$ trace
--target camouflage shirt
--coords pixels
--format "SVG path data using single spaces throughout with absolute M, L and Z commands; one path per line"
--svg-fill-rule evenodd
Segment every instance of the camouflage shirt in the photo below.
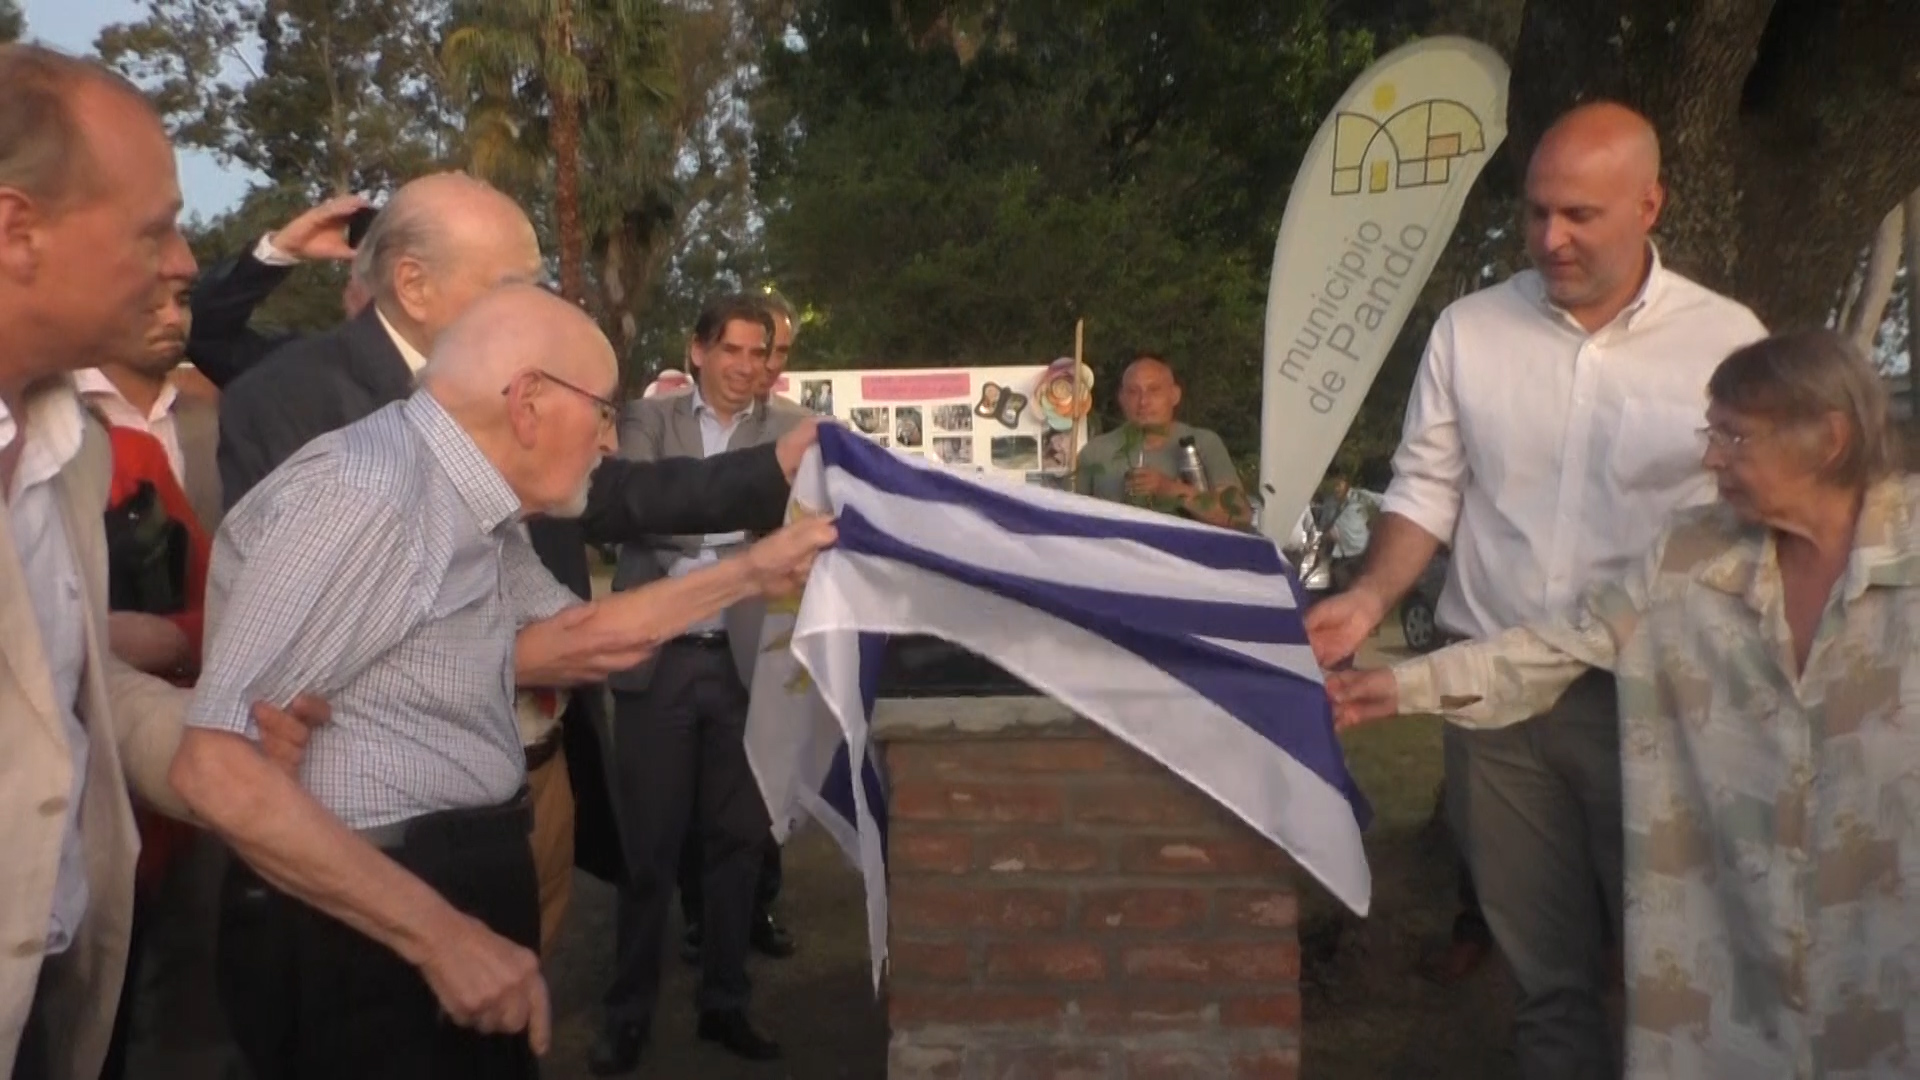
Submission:
M 1642 567 L 1626 582 L 1590 590 L 1573 625 L 1521 628 L 1396 667 L 1403 712 L 1439 712 L 1468 727 L 1502 727 L 1542 712 L 1589 666 L 1616 672 L 1622 724 L 1629 1077 L 1886 1079 L 1920 1075 L 1920 520 L 1920 478 L 1881 482 L 1866 495 L 1850 560 L 1818 625 L 1804 672 L 1797 679 L 1773 538 L 1764 528 L 1741 525 L 1723 505 L 1676 515 Z

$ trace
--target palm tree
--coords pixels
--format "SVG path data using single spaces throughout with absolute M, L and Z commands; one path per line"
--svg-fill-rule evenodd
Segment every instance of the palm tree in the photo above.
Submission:
M 663 80 L 645 75 L 660 68 L 661 14 L 657 0 L 465 0 L 456 6 L 454 23 L 441 49 L 448 75 L 468 103 L 468 140 L 473 170 L 489 179 L 523 188 L 542 187 L 550 164 L 553 226 L 558 236 L 561 292 L 570 300 L 583 303 L 587 297 L 586 257 L 590 224 L 583 219 L 583 130 L 590 114 L 601 110 L 630 116 L 633 100 L 655 95 Z

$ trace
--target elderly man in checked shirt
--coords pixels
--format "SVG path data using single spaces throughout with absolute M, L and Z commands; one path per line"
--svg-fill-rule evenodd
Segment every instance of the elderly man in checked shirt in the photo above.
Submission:
M 221 996 L 255 1074 L 265 1077 L 532 1077 L 549 1041 L 549 1006 L 536 955 L 540 912 L 527 835 L 526 770 L 514 710 L 515 667 L 541 662 L 515 643 L 520 629 L 581 603 L 543 569 L 520 522 L 526 515 L 580 513 L 593 467 L 612 447 L 616 366 L 611 348 L 590 319 L 562 300 L 528 286 L 492 292 L 442 336 L 413 396 L 309 444 L 232 509 L 217 541 L 209 599 L 211 646 L 171 778 L 182 796 L 240 855 L 225 886 L 221 946 Z M 749 596 L 790 591 L 834 532 L 830 522 L 790 526 L 704 573 L 598 602 L 590 618 L 627 631 L 621 646 L 637 657 L 690 624 Z M 318 686 L 335 700 L 334 725 L 311 743 L 297 783 L 261 764 L 243 702 Z

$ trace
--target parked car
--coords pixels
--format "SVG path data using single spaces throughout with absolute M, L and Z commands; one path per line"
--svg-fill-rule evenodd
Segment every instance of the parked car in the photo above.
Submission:
M 1449 565 L 1449 554 L 1444 550 L 1437 553 L 1400 605 L 1400 623 L 1406 647 L 1415 653 L 1429 653 L 1449 643 L 1455 638 L 1439 628 L 1434 614 L 1446 579 Z

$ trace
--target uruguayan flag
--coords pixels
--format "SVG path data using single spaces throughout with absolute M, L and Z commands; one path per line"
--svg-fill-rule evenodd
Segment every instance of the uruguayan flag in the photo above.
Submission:
M 870 754 L 868 726 L 886 634 L 927 634 L 950 640 L 997 664 L 1162 763 L 1280 845 L 1356 913 L 1366 914 L 1371 885 L 1360 836 L 1370 811 L 1345 767 L 1316 663 L 1309 650 L 1289 571 L 1271 541 L 1069 494 L 978 479 L 881 448 L 829 425 L 795 479 L 793 513 L 836 516 L 840 543 L 817 560 L 797 609 L 772 613 L 755 675 L 747 750 L 781 836 L 803 815 L 820 820 L 864 873 L 876 981 L 886 954 L 885 795 Z

